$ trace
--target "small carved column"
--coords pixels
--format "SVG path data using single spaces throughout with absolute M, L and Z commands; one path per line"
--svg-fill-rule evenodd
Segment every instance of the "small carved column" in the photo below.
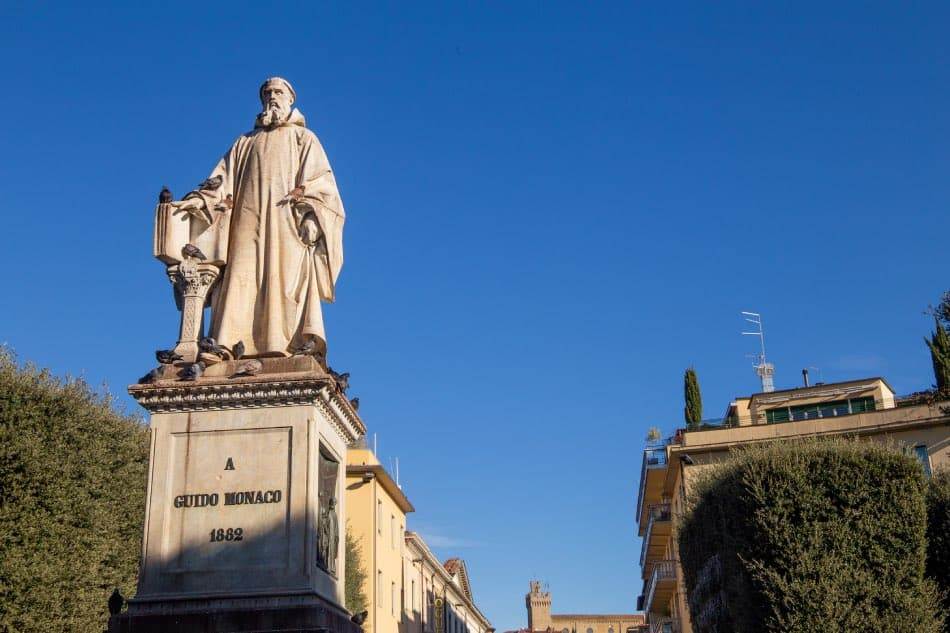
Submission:
M 198 339 L 200 335 L 203 310 L 209 290 L 219 276 L 220 270 L 216 265 L 201 263 L 196 259 L 189 257 L 179 264 L 168 267 L 167 271 L 170 280 L 175 286 L 176 297 L 180 299 L 181 319 L 179 340 L 174 351 L 182 356 L 185 362 L 195 362 L 198 357 Z

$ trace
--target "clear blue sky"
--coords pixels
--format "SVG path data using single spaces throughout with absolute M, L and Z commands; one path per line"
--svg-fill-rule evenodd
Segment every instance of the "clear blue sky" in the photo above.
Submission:
M 0 249 L 4 286 L 0 336 L 24 359 L 108 385 L 133 410 L 123 388 L 153 365 L 152 350 L 173 344 L 178 320 L 162 266 L 150 257 L 153 204 L 163 183 L 180 195 L 199 182 L 258 111 L 257 86 L 264 77 L 279 73 L 294 82 L 300 107 L 329 152 L 347 210 L 346 258 L 336 304 L 326 308 L 331 364 L 347 371 L 385 463 L 398 455 L 405 489 L 419 511 L 410 520 L 442 556 L 461 555 L 468 562 L 478 603 L 501 631 L 525 623 L 523 597 L 532 576 L 550 582 L 556 612 L 632 611 L 640 588 L 634 510 L 643 436 L 651 424 L 670 432 L 682 422 L 682 371 L 696 365 L 709 417 L 721 414 L 731 397 L 757 390 L 739 310 L 762 311 L 778 387 L 796 385 L 803 367 L 818 366 L 825 381 L 884 374 L 902 394 L 929 386 L 933 376 L 922 338 L 932 326 L 922 311 L 947 288 L 950 120 L 949 5 L 938 3 L 612 4 L 520 2 L 511 4 L 204 3 L 65 8 L 46 3 L 0 9 L 2 231 Z

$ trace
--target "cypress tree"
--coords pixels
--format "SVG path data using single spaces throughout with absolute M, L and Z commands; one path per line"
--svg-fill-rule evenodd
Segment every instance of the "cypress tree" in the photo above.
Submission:
M 688 430 L 694 430 L 698 429 L 702 418 L 702 403 L 701 394 L 696 373 L 692 366 L 686 370 L 684 377 L 684 396 L 685 400 L 684 415 Z
M 950 391 L 950 337 L 937 317 L 935 319 L 935 330 L 929 340 L 924 338 L 930 350 L 936 383 L 937 392 L 944 393 Z

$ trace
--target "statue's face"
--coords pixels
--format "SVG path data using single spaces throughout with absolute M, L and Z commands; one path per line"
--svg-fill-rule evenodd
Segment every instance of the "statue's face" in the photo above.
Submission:
M 265 111 L 275 111 L 284 118 L 289 115 L 293 101 L 292 95 L 286 87 L 281 82 L 274 82 L 266 85 L 262 90 L 262 101 Z

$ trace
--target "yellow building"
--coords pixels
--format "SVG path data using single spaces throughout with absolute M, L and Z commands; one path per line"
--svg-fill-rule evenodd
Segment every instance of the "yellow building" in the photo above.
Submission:
M 540 581 L 533 580 L 529 584 L 529 592 L 525 598 L 528 620 L 528 627 L 519 633 L 549 632 L 554 633 L 640 633 L 645 630 L 645 619 L 643 614 L 551 614 L 551 596 L 549 591 L 542 589 Z
M 363 446 L 348 450 L 346 476 L 347 529 L 360 546 L 361 564 L 366 573 L 363 591 L 367 599 L 367 618 L 363 625 L 365 633 L 488 633 L 494 631 L 487 619 L 475 605 L 465 562 L 455 557 L 441 563 L 418 534 L 406 530 L 406 515 L 414 511 L 414 507 L 371 450 Z
M 402 599 L 403 577 L 404 539 L 407 513 L 414 512 L 414 507 L 369 448 L 356 447 L 348 449 L 346 476 L 347 531 L 354 536 L 360 546 L 362 567 L 367 572 L 363 590 L 368 602 L 368 616 L 363 626 L 365 633 L 396 633 L 403 618 Z
M 927 472 L 950 463 L 950 416 L 933 405 L 899 402 L 887 382 L 880 378 L 859 380 L 762 393 L 736 399 L 728 408 L 722 422 L 717 425 L 705 425 L 697 431 L 679 431 L 671 439 L 649 443 L 644 451 L 637 505 L 637 521 L 642 544 L 640 560 L 644 588 L 638 605 L 647 615 L 651 633 L 692 633 L 675 538 L 677 517 L 681 514 L 691 479 L 705 466 L 725 459 L 733 448 L 752 443 L 805 437 L 846 435 L 895 442 L 913 452 Z

